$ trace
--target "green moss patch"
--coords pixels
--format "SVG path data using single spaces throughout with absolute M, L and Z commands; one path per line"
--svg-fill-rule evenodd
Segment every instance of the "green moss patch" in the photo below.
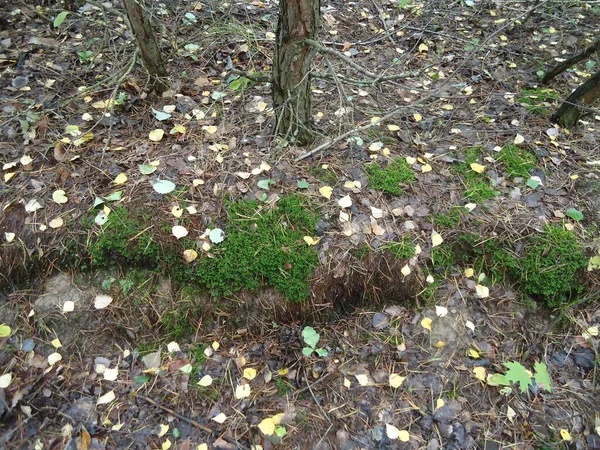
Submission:
M 548 89 L 543 89 L 537 88 L 535 89 L 523 89 L 520 95 L 517 99 L 517 103 L 519 103 L 535 115 L 548 115 L 554 107 L 560 97 L 555 91 Z
M 507 176 L 511 178 L 518 177 L 522 177 L 529 178 L 529 171 L 536 165 L 536 157 L 530 152 L 515 145 L 510 144 L 503 147 L 499 153 L 497 160 L 503 163 Z
M 93 266 L 98 268 L 122 265 L 129 267 L 141 266 L 163 271 L 181 284 L 208 290 L 215 296 L 232 295 L 244 288 L 255 290 L 264 284 L 279 289 L 289 300 L 298 301 L 306 299 L 310 293 L 310 282 L 313 270 L 318 261 L 315 248 L 306 245 L 302 237 L 314 234 L 317 214 L 301 196 L 290 196 L 281 199 L 274 208 L 258 201 L 236 201 L 227 204 L 228 217 L 221 226 L 225 232 L 225 240 L 217 245 L 213 245 L 209 254 L 201 250 L 202 241 L 187 239 L 176 241 L 170 233 L 170 224 L 152 223 L 149 218 L 140 213 L 132 213 L 123 208 L 115 208 L 104 228 L 90 241 L 89 248 Z M 200 256 L 190 264 L 184 262 L 182 256 L 183 249 L 195 249 Z M 169 317 L 170 328 L 177 329 L 178 317 Z
M 506 281 L 517 284 L 521 292 L 543 302 L 550 307 L 558 307 L 583 290 L 581 272 L 588 262 L 581 246 L 573 232 L 565 230 L 559 225 L 546 225 L 543 234 L 535 234 L 524 242 L 522 253 L 516 254 L 511 243 L 494 239 L 482 241 L 480 237 L 472 234 L 462 234 L 453 246 L 455 256 L 452 261 L 458 265 L 473 267 L 477 273 L 486 273 L 493 283 Z
M 407 185 L 415 181 L 415 176 L 408 162 L 403 158 L 398 158 L 383 168 L 377 163 L 371 163 L 365 167 L 370 188 L 396 195 L 401 195 L 403 191 L 400 185 Z
M 471 169 L 471 164 L 478 163 L 483 149 L 480 145 L 464 149 L 464 162 L 459 164 L 454 167 L 454 171 L 460 175 L 465 188 L 465 197 L 476 203 L 480 203 L 486 200 L 493 198 L 500 194 L 490 185 L 490 181 L 486 175 L 477 173 Z

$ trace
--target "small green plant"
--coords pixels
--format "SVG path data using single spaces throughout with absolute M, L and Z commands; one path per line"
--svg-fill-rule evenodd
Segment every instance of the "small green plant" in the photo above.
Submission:
M 284 397 L 285 396 L 292 391 L 292 386 L 288 383 L 287 383 L 283 378 L 280 377 L 276 378 L 275 383 L 277 388 L 277 392 L 280 397 Z
M 77 54 L 81 63 L 86 63 L 90 62 L 94 52 L 90 50 L 86 50 L 88 51 L 78 51 Z
M 454 207 L 447 213 L 439 213 L 433 217 L 432 222 L 436 227 L 438 229 L 452 229 L 456 228 L 462 219 L 464 208 L 460 207 Z
M 536 162 L 536 156 L 529 152 L 515 145 L 510 144 L 503 147 L 499 154 L 497 159 L 504 164 L 507 176 L 511 178 L 518 177 L 529 177 L 529 172 L 534 166 Z
M 381 251 L 382 250 L 388 249 L 397 259 L 408 259 L 412 257 L 415 253 L 415 247 L 411 240 L 408 236 L 403 236 L 400 242 L 394 242 L 381 247 Z
M 307 347 L 304 347 L 302 351 L 304 355 L 308 357 L 315 353 L 320 357 L 324 357 L 328 356 L 328 351 L 323 348 L 316 348 L 317 345 L 320 339 L 320 335 L 310 326 L 306 326 L 302 332 L 302 336 L 304 341 L 307 345 Z
M 373 189 L 397 195 L 401 195 L 403 191 L 400 185 L 406 185 L 415 181 L 415 176 L 408 162 L 403 158 L 399 158 L 388 164 L 386 168 L 382 168 L 378 163 L 371 163 L 365 167 L 369 184 Z
M 552 107 L 560 98 L 558 94 L 552 90 L 536 88 L 534 89 L 523 89 L 516 101 L 520 104 L 526 106 L 524 107 L 535 115 L 546 115 L 550 113 Z
M 365 259 L 371 250 L 369 246 L 367 245 L 363 245 L 363 246 L 356 248 L 352 249 L 351 252 L 355 257 L 362 260 Z
M 499 374 L 491 374 L 488 379 L 488 384 L 494 386 L 508 386 L 507 394 L 511 392 L 510 387 L 513 384 L 518 387 L 521 392 L 525 394 L 535 380 L 536 385 L 549 392 L 552 392 L 550 378 L 545 363 L 537 362 L 534 365 L 535 372 L 533 376 L 523 365 L 517 362 L 504 362 L 503 364 L 508 370 L 505 375 Z

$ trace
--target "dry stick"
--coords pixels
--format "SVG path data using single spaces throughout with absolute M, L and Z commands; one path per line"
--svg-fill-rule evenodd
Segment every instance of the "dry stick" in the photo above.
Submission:
M 314 149 L 301 155 L 295 159 L 295 163 L 312 156 L 329 147 L 354 134 L 367 130 L 405 110 L 406 106 L 400 106 L 381 117 L 377 120 L 344 133 L 318 146 Z M 480 45 L 475 48 L 467 55 L 463 61 L 454 71 L 455 74 L 464 67 L 478 51 L 482 49 L 488 42 L 498 34 L 516 22 L 520 18 L 515 18 L 489 35 Z M 432 98 L 443 88 L 451 82 L 451 78 L 447 78 L 445 82 L 432 92 L 424 97 L 413 103 L 413 106 L 421 105 L 426 101 Z M 529 10 L 522 14 L 527 15 L 534 9 L 544 5 L 552 0 L 546 0 L 543 2 L 535 5 Z
M 204 431 L 210 434 L 212 434 L 214 431 L 207 427 L 192 419 L 186 417 L 176 412 L 172 409 L 162 405 L 154 400 L 148 397 L 138 393 L 138 396 L 147 402 L 171 414 L 195 427 Z
M 564 61 L 556 66 L 543 76 L 542 83 L 545 84 L 561 73 L 565 71 L 574 65 L 585 59 L 586 59 L 594 53 L 600 51 L 600 39 L 586 48 L 581 52 Z

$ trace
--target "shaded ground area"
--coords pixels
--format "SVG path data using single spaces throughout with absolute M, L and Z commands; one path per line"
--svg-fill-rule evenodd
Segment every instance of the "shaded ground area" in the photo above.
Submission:
M 161 99 L 145 92 L 146 79 L 118 5 L 86 3 L 56 28 L 50 24 L 61 11 L 56 5 L 4 7 L 0 24 L 2 78 L 0 216 L 0 448 L 436 449 L 441 448 L 600 448 L 598 377 L 600 166 L 598 111 L 592 109 L 575 130 L 558 129 L 547 120 L 563 98 L 595 70 L 597 56 L 561 75 L 549 86 L 538 85 L 545 69 L 590 43 L 598 34 L 599 11 L 595 3 L 542 3 L 535 9 L 528 3 L 323 2 L 322 42 L 345 57 L 329 53 L 317 57 L 313 95 L 316 125 L 331 138 L 376 120 L 402 104 L 400 112 L 299 162 L 294 160 L 310 150 L 272 136 L 274 121 L 269 84 L 240 77 L 239 70 L 266 78 L 270 72 L 276 5 L 269 2 L 183 3 L 153 5 L 173 88 Z M 307 325 L 320 334 L 318 342 L 307 343 Z M 397 77 L 381 83 L 368 73 Z

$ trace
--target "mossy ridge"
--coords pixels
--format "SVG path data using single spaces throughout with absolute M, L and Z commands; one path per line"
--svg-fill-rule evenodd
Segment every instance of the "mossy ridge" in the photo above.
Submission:
M 140 213 L 131 213 L 123 208 L 115 208 L 101 234 L 90 244 L 89 249 L 95 268 L 118 265 L 140 266 L 163 270 L 183 285 L 192 285 L 207 289 L 216 297 L 233 294 L 244 288 L 256 290 L 263 284 L 269 285 L 281 291 L 289 300 L 302 301 L 310 295 L 310 280 L 314 268 L 318 261 L 315 249 L 306 245 L 302 238 L 314 233 L 317 215 L 303 197 L 292 195 L 281 199 L 275 207 L 270 208 L 256 201 L 237 201 L 226 204 L 229 216 L 224 225 L 227 238 L 218 245 L 213 246 L 212 258 L 200 251 L 201 257 L 192 264 L 183 263 L 181 256 L 183 249 L 196 248 L 198 243 L 190 239 L 183 239 L 181 243 L 173 242 L 168 234 L 161 236 L 155 226 L 148 226 L 146 218 Z
M 404 158 L 398 158 L 392 161 L 384 169 L 376 162 L 366 165 L 365 168 L 367 175 L 369 186 L 374 189 L 396 195 L 401 195 L 403 192 L 401 185 L 407 185 L 415 181 L 415 176 L 409 164 Z
M 496 238 L 485 240 L 476 235 L 467 233 L 460 236 L 454 244 L 454 263 L 472 267 L 478 273 L 486 273 L 490 278 L 492 283 L 503 282 L 511 282 L 517 284 L 521 292 L 543 302 L 550 307 L 559 307 L 573 296 L 582 292 L 583 288 L 581 278 L 578 273 L 586 266 L 587 260 L 581 246 L 573 232 L 569 231 L 558 225 L 546 225 L 543 234 L 537 234 L 527 239 L 520 254 L 514 252 L 511 243 Z

